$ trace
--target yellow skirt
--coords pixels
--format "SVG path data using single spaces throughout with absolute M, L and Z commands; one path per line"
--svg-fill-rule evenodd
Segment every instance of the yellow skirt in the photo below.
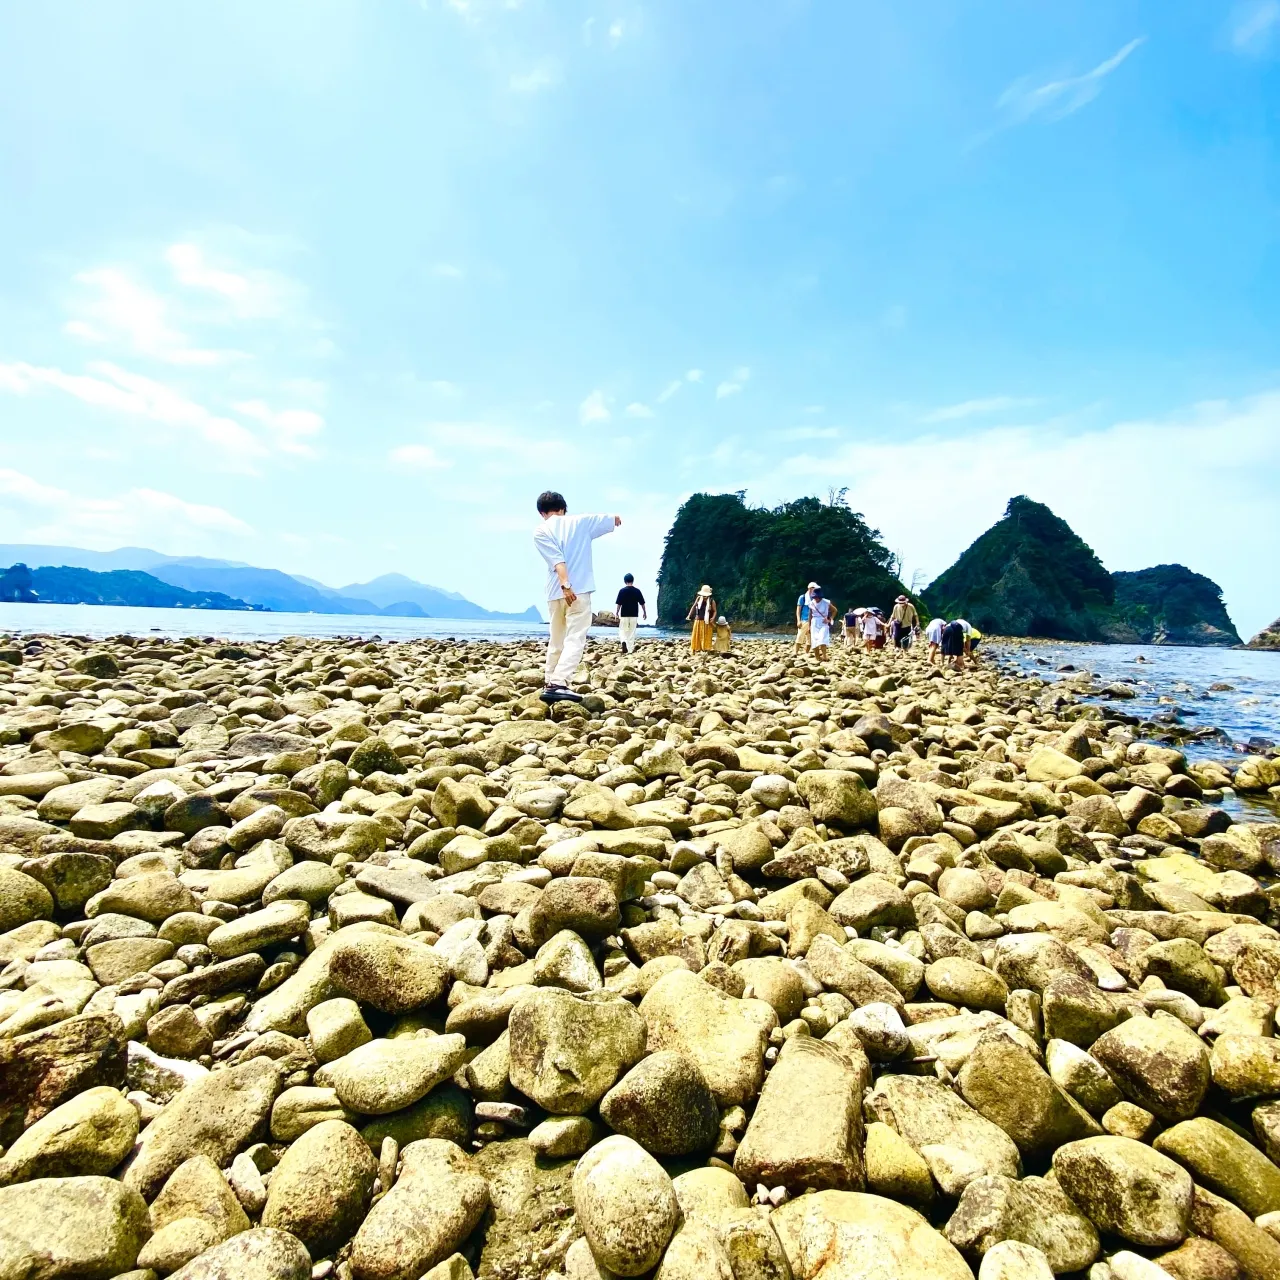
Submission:
M 713 647 L 713 641 L 714 625 L 707 621 L 695 619 L 691 636 L 691 652 L 711 651 Z

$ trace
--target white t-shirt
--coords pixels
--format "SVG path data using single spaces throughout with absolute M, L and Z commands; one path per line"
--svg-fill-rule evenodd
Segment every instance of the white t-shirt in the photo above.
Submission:
M 943 619 L 935 617 L 929 623 L 925 630 L 926 640 L 932 644 L 940 644 L 945 623 Z
M 533 533 L 534 542 L 548 569 L 546 600 L 550 601 L 562 598 L 562 590 L 554 568 L 557 563 L 565 562 L 570 588 L 578 595 L 593 592 L 595 588 L 591 545 L 593 540 L 615 530 L 614 515 L 594 514 L 554 515 L 540 521 Z

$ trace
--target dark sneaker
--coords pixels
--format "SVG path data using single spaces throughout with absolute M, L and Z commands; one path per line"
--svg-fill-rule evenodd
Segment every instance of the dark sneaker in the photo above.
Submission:
M 582 702 L 582 696 L 564 686 L 549 686 L 539 695 L 541 700 L 548 705 L 564 701 Z

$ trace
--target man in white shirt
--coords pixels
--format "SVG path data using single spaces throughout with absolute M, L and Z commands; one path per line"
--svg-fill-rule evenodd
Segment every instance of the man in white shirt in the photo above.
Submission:
M 591 595 L 595 587 L 592 559 L 592 541 L 620 527 L 621 519 L 618 515 L 568 515 L 565 498 L 555 491 L 541 493 L 536 503 L 542 522 L 534 529 L 534 544 L 548 567 L 547 594 L 550 629 L 542 701 L 549 703 L 566 700 L 581 701 L 581 697 L 568 687 L 581 660 L 592 616 Z

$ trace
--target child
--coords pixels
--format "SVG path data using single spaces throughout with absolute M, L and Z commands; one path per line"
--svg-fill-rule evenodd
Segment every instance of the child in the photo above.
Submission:
M 556 491 L 546 491 L 536 500 L 541 522 L 534 530 L 534 543 L 548 567 L 547 593 L 550 628 L 542 701 L 548 704 L 567 700 L 580 702 L 582 697 L 568 687 L 582 658 L 592 617 L 591 594 L 594 588 L 592 541 L 622 525 L 620 516 L 596 514 L 568 516 L 565 498 Z

